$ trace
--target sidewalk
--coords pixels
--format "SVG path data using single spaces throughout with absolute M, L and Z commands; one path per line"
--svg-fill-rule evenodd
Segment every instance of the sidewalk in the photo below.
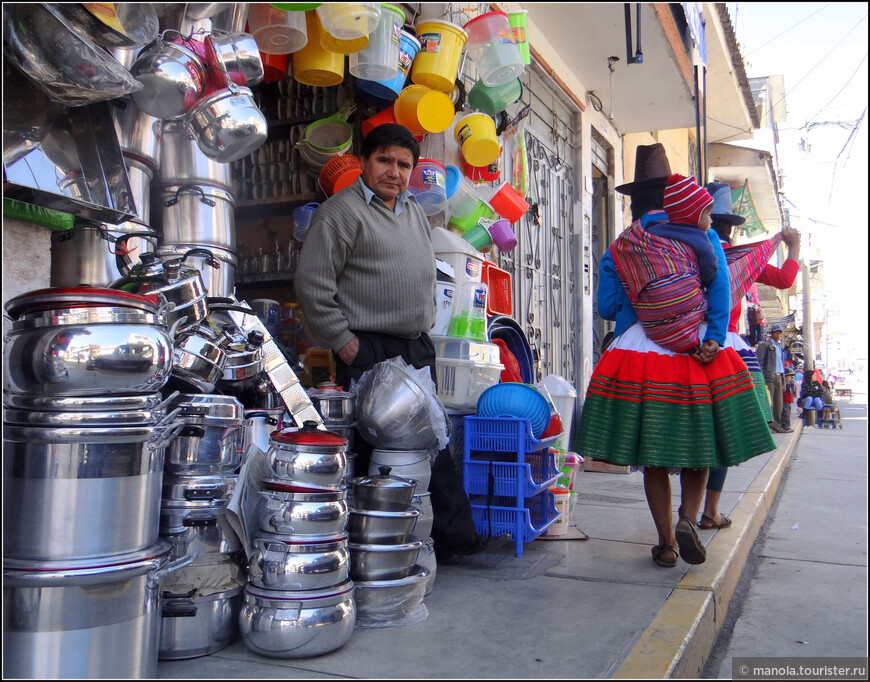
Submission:
M 702 670 L 753 543 L 763 523 L 783 472 L 801 434 L 797 424 L 794 433 L 774 436 L 778 449 L 729 470 L 719 509 L 734 520 L 728 532 L 698 531 L 707 548 L 707 562 L 693 567 L 679 560 L 676 570 L 655 566 L 648 551 L 657 537 L 644 496 L 642 475 L 582 472 L 577 479 L 578 498 L 574 515 L 581 539 L 536 541 L 525 546 L 522 558 L 516 558 L 512 542 L 493 553 L 469 556 L 458 564 L 438 566 L 433 590 L 424 602 L 429 612 L 426 621 L 402 627 L 357 628 L 345 647 L 321 657 L 297 660 L 264 658 L 249 651 L 239 637 L 229 648 L 208 656 L 184 661 L 160 661 L 158 678 L 217 679 L 240 678 L 258 679 L 365 678 L 396 679 L 524 679 L 697 677 Z M 673 509 L 679 505 L 679 480 L 672 476 Z

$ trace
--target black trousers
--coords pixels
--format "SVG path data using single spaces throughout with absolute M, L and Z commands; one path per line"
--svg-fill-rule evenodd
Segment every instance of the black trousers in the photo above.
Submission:
M 436 556 L 444 556 L 453 552 L 466 551 L 480 546 L 484 539 L 477 533 L 473 522 L 470 503 L 464 489 L 461 473 L 456 470 L 449 449 L 445 448 L 439 452 L 432 464 L 432 476 L 429 489 L 433 512 L 433 525 L 431 533 L 436 549 Z M 433 380 L 437 384 L 435 368 L 435 348 L 427 333 L 413 340 L 375 332 L 353 331 L 359 340 L 359 350 L 357 356 L 349 366 L 336 357 L 336 383 L 348 391 L 352 380 L 358 381 L 364 373 L 380 362 L 396 357 L 402 357 L 407 364 L 419 369 L 428 367 Z M 357 458 L 357 471 L 364 475 L 368 472 L 373 448 L 358 431 L 355 438 L 355 447 Z

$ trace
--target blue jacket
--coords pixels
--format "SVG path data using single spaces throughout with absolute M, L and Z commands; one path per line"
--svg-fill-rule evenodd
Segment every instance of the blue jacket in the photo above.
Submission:
M 597 298 L 598 314 L 605 319 L 616 321 L 614 335 L 619 336 L 638 320 L 619 276 L 609 248 L 599 262 L 599 276 Z M 727 263 L 718 235 L 710 228 L 706 234 L 716 255 L 718 266 L 717 274 L 713 282 L 707 289 L 707 329 L 703 341 L 711 339 L 724 346 L 730 311 L 730 286 Z

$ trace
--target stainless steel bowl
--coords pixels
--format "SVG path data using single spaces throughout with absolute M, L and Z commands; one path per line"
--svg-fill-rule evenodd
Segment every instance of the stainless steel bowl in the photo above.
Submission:
M 415 565 L 407 577 L 396 580 L 356 581 L 354 595 L 357 608 L 357 619 L 360 624 L 368 625 L 393 623 L 413 614 L 422 602 L 431 574 L 429 570 L 419 565 Z
M 411 508 L 403 511 L 383 511 L 359 509 L 350 506 L 347 527 L 348 536 L 351 542 L 361 544 L 403 544 L 407 542 L 420 515 L 420 510 Z
M 268 490 L 261 491 L 257 509 L 260 529 L 267 532 L 288 535 L 325 535 L 345 532 L 348 515 L 348 508 L 345 491 L 311 492 L 282 492 Z
M 239 626 L 241 637 L 249 649 L 260 655 L 277 658 L 305 658 L 321 655 L 335 650 L 347 643 L 352 635 L 356 619 L 356 609 L 353 597 L 355 583 L 348 581 L 334 587 L 321 590 L 301 591 L 264 590 L 249 584 L 245 587 L 242 607 L 239 616 Z
M 338 534 L 318 536 L 308 535 L 279 535 L 259 531 L 252 540 L 254 549 L 249 561 L 249 581 L 253 586 L 271 590 L 312 590 L 323 589 L 346 582 L 349 576 L 350 560 L 346 534 Z
M 407 577 L 416 563 L 419 552 L 423 545 L 422 541 L 418 540 L 408 543 L 392 545 L 378 544 L 366 544 L 348 543 L 351 555 L 351 566 L 350 575 L 353 580 L 371 581 L 380 580 L 395 580 Z

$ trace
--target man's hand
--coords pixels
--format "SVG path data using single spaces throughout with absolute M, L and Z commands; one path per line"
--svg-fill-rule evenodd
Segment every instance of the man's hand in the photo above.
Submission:
M 719 345 L 717 341 L 710 339 L 703 342 L 698 350 L 690 355 L 701 364 L 706 364 L 712 361 L 716 356 L 719 350 Z
M 338 356 L 346 365 L 350 365 L 353 361 L 358 353 L 359 343 L 358 337 L 354 336 L 352 340 L 350 341 L 338 351 Z

